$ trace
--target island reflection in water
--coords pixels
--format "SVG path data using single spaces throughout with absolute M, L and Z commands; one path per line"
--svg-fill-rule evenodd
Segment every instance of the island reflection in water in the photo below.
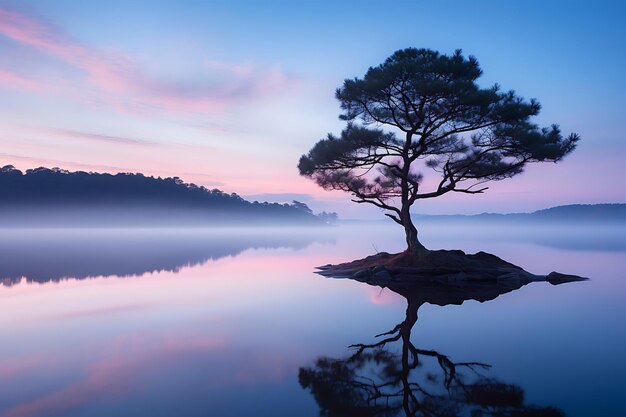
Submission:
M 452 416 L 547 417 L 565 417 L 564 411 L 552 406 L 540 406 L 525 404 L 524 391 L 520 386 L 503 382 L 486 374 L 491 365 L 479 362 L 455 362 L 449 357 L 434 350 L 417 348 L 411 340 L 411 333 L 418 320 L 418 309 L 426 303 L 442 306 L 459 305 L 468 300 L 486 302 L 506 293 L 517 290 L 525 285 L 516 279 L 498 281 L 446 283 L 434 282 L 392 283 L 390 289 L 407 300 L 406 318 L 391 330 L 375 336 L 381 340 L 370 344 L 356 344 L 351 346 L 355 351 L 351 356 L 341 359 L 319 357 L 313 366 L 300 368 L 299 381 L 302 387 L 310 390 L 320 408 L 320 414 L 324 416 L 402 416 L 410 417 L 425 416 L 448 417 Z M 399 349 L 392 345 L 399 341 Z

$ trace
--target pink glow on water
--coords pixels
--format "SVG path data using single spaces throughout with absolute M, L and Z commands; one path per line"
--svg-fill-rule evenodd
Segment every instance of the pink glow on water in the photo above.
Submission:
M 34 356 L 32 357 L 22 357 L 6 359 L 0 362 L 0 380 L 4 379 L 8 379 L 24 371 L 33 369 L 40 365 L 42 361 L 41 357 Z
M 100 346 L 100 354 L 105 357 L 89 364 L 82 370 L 85 375 L 79 380 L 48 394 L 28 402 L 17 405 L 4 412 L 3 417 L 33 416 L 49 413 L 54 415 L 65 412 L 86 403 L 103 394 L 114 395 L 127 391 L 137 377 L 159 362 L 192 353 L 212 354 L 216 352 L 226 352 L 227 343 L 223 339 L 202 337 L 189 339 L 169 336 L 164 340 L 160 340 L 140 334 L 133 334 L 130 338 L 126 335 L 110 342 L 108 348 Z

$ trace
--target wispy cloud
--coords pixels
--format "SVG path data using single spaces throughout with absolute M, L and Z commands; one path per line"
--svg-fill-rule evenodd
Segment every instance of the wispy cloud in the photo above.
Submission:
M 158 143 L 150 140 L 133 138 L 118 136 L 94 133 L 73 130 L 53 127 L 40 128 L 45 133 L 54 134 L 58 134 L 66 137 L 111 143 L 127 144 L 145 146 L 153 146 L 158 145 Z
M 5 85 L 12 88 L 17 88 L 17 89 L 35 92 L 40 92 L 45 90 L 45 87 L 41 84 L 37 82 L 30 79 L 24 77 L 18 74 L 8 70 L 0 69 L 0 85 Z
M 65 94 L 69 96 L 81 95 L 93 103 L 106 104 L 118 110 L 138 112 L 154 110 L 208 112 L 224 109 L 233 104 L 248 100 L 258 99 L 281 93 L 293 86 L 296 80 L 277 67 L 273 68 L 262 68 L 250 63 L 238 64 L 210 61 L 193 76 L 183 75 L 176 77 L 159 77 L 145 68 L 141 68 L 133 57 L 127 54 L 104 51 L 86 45 L 75 39 L 53 23 L 42 18 L 19 11 L 0 7 L 0 35 L 5 37 L 22 46 L 34 49 L 82 73 L 83 78 L 68 77 Z M 38 82 L 15 76 L 15 71 L 0 69 L 0 83 L 10 83 L 25 90 L 37 91 Z M 87 84 L 90 88 L 89 96 L 84 92 L 81 83 Z

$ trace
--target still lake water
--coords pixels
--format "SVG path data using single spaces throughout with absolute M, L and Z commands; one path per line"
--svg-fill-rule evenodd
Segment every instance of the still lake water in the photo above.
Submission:
M 402 250 L 402 231 L 399 227 L 365 223 L 312 230 L 82 230 L 3 230 L 0 245 L 0 416 L 318 416 L 322 406 L 332 415 L 374 415 L 361 395 L 345 389 L 337 399 L 322 385 L 304 381 L 303 374 L 324 377 L 323 363 L 339 364 L 356 352 L 350 345 L 380 341 L 375 335 L 391 330 L 406 318 L 407 300 L 396 293 L 346 279 L 326 279 L 313 273 L 314 266 L 351 260 L 380 251 Z M 556 271 L 591 277 L 590 281 L 553 286 L 547 283 L 532 283 L 488 302 L 466 301 L 461 305 L 422 305 L 410 337 L 412 347 L 437 352 L 453 362 L 479 362 L 492 366 L 478 371 L 491 381 L 500 381 L 524 396 L 523 404 L 559 408 L 570 416 L 626 416 L 624 396 L 626 368 L 626 229 L 615 227 L 566 228 L 500 227 L 490 231 L 482 227 L 451 228 L 426 225 L 421 236 L 427 247 L 491 252 L 536 274 Z M 425 355 L 422 376 L 413 376 L 432 393 L 445 378 L 434 374 L 445 369 Z M 374 401 L 381 411 L 402 402 L 402 384 L 390 385 L 395 396 Z M 359 381 L 374 381 L 377 371 L 366 363 Z M 401 353 L 403 343 L 385 345 L 386 352 Z M 348 401 L 361 402 L 361 408 L 344 408 Z M 404 415 L 400 404 L 390 415 Z M 468 413 L 460 406 L 455 413 Z

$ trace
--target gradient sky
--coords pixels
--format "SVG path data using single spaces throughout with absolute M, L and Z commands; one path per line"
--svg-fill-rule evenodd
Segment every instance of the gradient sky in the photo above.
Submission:
M 559 204 L 613 202 L 626 202 L 625 82 L 623 74 L 626 63 L 626 25 L 622 24 L 626 8 L 621 1 L 409 1 L 405 2 L 189 1 L 123 1 L 89 2 L 74 0 L 0 1 L 0 165 L 11 164 L 21 169 L 45 166 L 77 170 L 140 172 L 150 175 L 171 176 L 247 196 L 289 201 L 296 195 L 315 209 L 336 210 L 345 217 L 377 216 L 376 210 L 352 206 L 347 195 L 337 192 L 327 193 L 296 173 L 297 158 L 328 132 L 339 132 L 343 125 L 333 91 L 347 78 L 363 75 L 369 66 L 379 64 L 395 50 L 411 46 L 432 48 L 448 54 L 458 48 L 477 57 L 485 73 L 480 82 L 484 87 L 496 82 L 528 98 L 538 98 L 544 108 L 536 121 L 543 126 L 558 122 L 565 133 L 576 132 L 583 136 L 579 148 L 561 164 L 530 165 L 526 173 L 514 179 L 496 183 L 482 196 L 450 195 L 415 205 L 418 213 L 460 213 L 529 211 Z

